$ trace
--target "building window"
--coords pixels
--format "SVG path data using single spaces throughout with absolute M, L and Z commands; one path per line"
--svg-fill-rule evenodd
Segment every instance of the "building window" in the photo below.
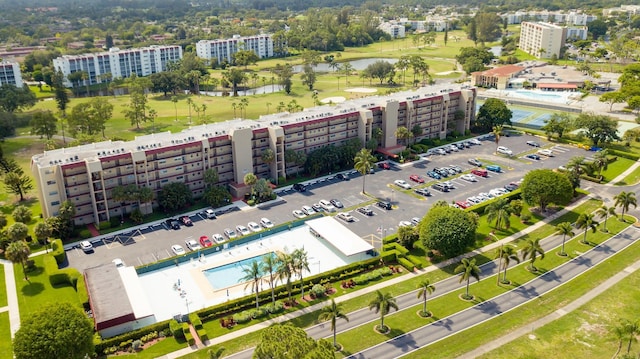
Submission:
M 47 185 L 55 185 L 56 183 L 56 181 L 50 180 L 51 181 L 47 181 Z
M 60 201 L 55 201 L 51 202 L 51 205 L 54 206 L 60 205 Z
M 58 195 L 58 191 L 53 191 L 49 192 L 49 195 L 51 196 Z

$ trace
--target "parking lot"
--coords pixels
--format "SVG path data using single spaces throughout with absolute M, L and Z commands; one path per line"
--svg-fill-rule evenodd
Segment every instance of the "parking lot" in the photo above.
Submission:
M 447 154 L 424 157 L 419 161 L 402 165 L 394 165 L 388 170 L 376 168 L 376 173 L 366 176 L 365 191 L 362 195 L 363 177 L 355 171 L 349 171 L 348 181 L 338 179 L 333 175 L 307 182 L 307 191 L 278 190 L 282 201 L 271 206 L 248 208 L 218 214 L 217 219 L 208 219 L 203 211 L 190 215 L 193 226 L 181 226 L 179 230 L 170 229 L 165 222 L 132 231 L 113 240 L 94 242 L 95 252 L 85 253 L 77 247 L 68 251 L 69 265 L 80 270 L 109 262 L 118 257 L 128 265 L 136 266 L 151 263 L 174 255 L 171 250 L 172 244 L 181 244 L 186 250 L 185 241 L 191 239 L 197 240 L 203 235 L 211 236 L 215 233 L 223 234 L 225 228 L 235 228 L 237 224 L 246 226 L 251 221 L 259 223 L 261 218 L 267 217 L 276 225 L 296 220 L 291 211 L 300 209 L 304 205 L 310 206 L 324 199 L 338 199 L 345 207 L 338 212 L 349 211 L 354 218 L 353 222 L 342 221 L 348 228 L 361 237 L 387 235 L 396 231 L 401 221 L 409 221 L 414 217 L 423 217 L 433 203 L 438 200 L 453 201 L 462 201 L 481 192 L 488 192 L 495 187 L 503 187 L 511 182 L 521 179 L 529 170 L 543 168 L 556 168 L 567 163 L 570 158 L 577 155 L 588 157 L 589 153 L 573 147 L 553 145 L 542 139 L 526 135 L 501 138 L 500 145 L 507 147 L 513 152 L 512 156 L 495 155 L 496 144 L 490 140 L 483 140 L 482 144 Z M 489 171 L 487 178 L 477 177 L 477 182 L 470 182 L 460 179 L 461 174 L 443 179 L 451 181 L 454 188 L 448 192 L 440 192 L 430 187 L 438 181 L 427 176 L 427 172 L 437 167 L 459 166 L 466 174 L 475 167 L 467 162 L 471 158 L 478 158 L 484 165 L 491 164 L 500 166 L 502 171 L 498 173 Z M 535 140 L 544 149 L 551 149 L 554 157 L 540 156 L 540 160 L 525 158 L 526 154 L 535 153 L 541 149 L 527 144 L 528 140 Z M 393 206 L 393 210 L 386 210 L 374 205 L 377 200 L 390 201 Z M 413 193 L 416 187 L 424 187 L 429 189 L 431 196 L 427 197 Z M 365 215 L 355 209 L 367 204 L 373 212 L 372 216 Z M 402 189 L 393 183 L 397 180 L 403 180 L 412 185 L 411 189 Z M 426 183 L 418 184 L 408 178 L 415 174 L 424 178 Z

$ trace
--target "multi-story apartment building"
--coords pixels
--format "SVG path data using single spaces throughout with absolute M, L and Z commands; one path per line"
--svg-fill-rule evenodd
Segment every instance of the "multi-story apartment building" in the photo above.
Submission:
M 546 22 L 571 26 L 582 26 L 586 25 L 590 22 L 598 18 L 594 15 L 586 14 L 579 11 L 559 12 L 551 12 L 546 10 L 540 11 L 520 11 L 522 10 L 514 12 L 501 14 L 501 18 L 506 20 L 508 24 L 519 24 L 525 21 L 533 22 L 534 21 Z
M 537 22 L 523 22 L 521 25 L 519 48 L 523 51 L 540 58 L 549 58 L 555 55 L 559 57 L 561 50 L 565 43 L 566 35 L 566 28 L 554 24 Z
M 325 105 L 294 113 L 281 113 L 264 116 L 257 120 L 235 120 L 198 126 L 176 133 L 167 132 L 137 137 L 132 141 L 108 141 L 50 151 L 33 156 L 31 166 L 36 181 L 44 217 L 57 216 L 61 203 L 69 199 L 76 207 L 75 224 L 98 223 L 132 210 L 137 204 L 124 204 L 113 200 L 111 193 L 116 186 L 133 184 L 150 188 L 157 193 L 165 184 L 181 181 L 189 186 L 196 198 L 204 193 L 204 171 L 215 168 L 219 176 L 219 184 L 228 184 L 232 189 L 243 188 L 244 174 L 253 173 L 262 178 L 286 177 L 295 171 L 297 164 L 285 162 L 285 152 L 289 150 L 309 152 L 328 145 L 341 145 L 352 139 L 359 139 L 364 143 L 371 139 L 377 128 L 382 130 L 381 148 L 401 150 L 395 135 L 397 127 L 403 126 L 410 129 L 417 125 L 424 131 L 416 138 L 444 138 L 457 112 L 462 111 L 464 117 L 454 124 L 456 130 L 461 133 L 468 129 L 475 116 L 476 88 L 447 86 L 431 87 L 384 96 L 368 97 L 345 102 L 336 106 Z M 267 148 L 275 153 L 275 161 L 268 164 L 263 162 L 261 156 Z
M 603 9 L 603 16 L 608 17 L 615 16 L 613 15 L 620 14 L 625 14 L 630 18 L 635 15 L 636 15 L 640 14 L 640 5 L 621 5 L 620 7 Z
M 182 57 L 182 48 L 177 45 L 155 45 L 147 47 L 122 50 L 118 48 L 112 48 L 107 52 L 93 53 L 77 55 L 64 55 L 53 60 L 53 65 L 56 71 L 60 70 L 65 78 L 64 83 L 66 87 L 74 86 L 66 77 L 74 72 L 83 71 L 87 73 L 89 77 L 80 85 L 87 85 L 96 84 L 112 80 L 103 75 L 110 74 L 112 78 L 128 78 L 134 73 L 138 76 L 146 76 L 166 70 L 169 63 L 179 61 Z
M 9 84 L 13 85 L 20 88 L 24 86 L 21 74 L 20 65 L 14 62 L 10 62 L 0 61 L 0 85 Z
M 384 32 L 388 34 L 393 38 L 404 38 L 405 36 L 405 26 L 394 22 L 384 22 L 379 25 L 380 29 Z
M 268 34 L 262 34 L 258 35 L 241 37 L 240 35 L 235 35 L 230 39 L 206 40 L 201 40 L 196 43 L 196 50 L 198 57 L 209 60 L 215 58 L 219 63 L 225 60 L 230 63 L 233 62 L 233 55 L 239 51 L 244 50 L 252 51 L 260 58 L 266 58 L 273 57 L 274 53 L 274 47 L 272 35 Z

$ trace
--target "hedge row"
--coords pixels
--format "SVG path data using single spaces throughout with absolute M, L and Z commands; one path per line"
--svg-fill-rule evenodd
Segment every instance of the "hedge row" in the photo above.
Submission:
M 637 161 L 640 159 L 640 155 L 633 153 L 632 153 L 621 151 L 610 149 L 608 149 L 608 152 L 612 155 L 628 159 L 635 161 Z
M 195 340 L 190 332 L 188 323 L 182 323 L 182 329 L 183 335 L 186 341 L 188 342 L 189 346 L 191 346 L 195 345 Z
M 52 251 L 51 255 L 52 254 L 58 264 L 61 264 L 65 262 L 66 257 L 66 253 L 63 246 L 62 241 L 61 239 L 56 239 L 51 242 Z
M 170 331 L 175 338 L 180 339 L 184 338 L 184 334 L 182 326 L 183 325 L 179 323 L 174 319 L 173 319 L 169 321 L 169 327 Z
M 160 333 L 166 331 L 169 327 L 169 320 L 153 324 L 144 328 L 129 332 L 110 338 L 97 341 L 94 341 L 95 347 L 95 352 L 99 354 L 104 353 L 104 350 L 114 346 L 118 346 L 120 343 L 125 342 L 131 340 L 136 340 L 148 335 L 154 332 Z
M 411 261 L 404 257 L 399 257 L 398 259 L 397 257 L 397 262 L 404 267 L 410 272 L 412 272 L 415 266 Z

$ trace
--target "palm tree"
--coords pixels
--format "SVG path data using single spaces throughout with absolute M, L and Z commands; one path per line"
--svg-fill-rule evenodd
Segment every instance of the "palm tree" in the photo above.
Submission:
M 250 173 L 246 173 L 243 178 L 244 184 L 250 187 L 250 191 L 252 195 L 253 193 L 253 187 L 257 182 L 257 176 L 254 175 L 256 174 Z
M 560 235 L 561 234 L 563 235 L 561 251 L 559 254 L 562 256 L 566 256 L 565 249 L 565 240 L 567 235 L 573 236 L 574 235 L 573 228 L 570 222 L 563 222 L 558 224 L 555 228 L 556 230 L 556 234 Z
M 576 221 L 576 228 L 580 229 L 584 228 L 584 235 L 583 239 L 580 243 L 587 244 L 587 233 L 590 228 L 595 233 L 597 229 L 598 223 L 595 219 L 595 215 L 587 213 L 582 213 Z
M 356 155 L 354 159 L 354 168 L 362 175 L 363 179 L 363 194 L 366 194 L 365 189 L 365 181 L 366 175 L 370 172 L 374 165 L 376 159 L 371 153 L 371 151 L 363 147 Z
M 602 205 L 601 207 L 596 210 L 596 214 L 600 217 L 604 217 L 603 230 L 604 232 L 608 232 L 607 227 L 607 221 L 609 216 L 617 217 L 617 213 L 615 211 L 615 206 L 610 206 Z
M 429 279 L 427 278 L 422 281 L 418 283 L 417 288 L 418 290 L 417 294 L 417 298 L 421 298 L 422 296 L 423 302 L 423 308 L 422 313 L 425 317 L 428 316 L 427 307 L 427 296 L 435 291 L 436 287 L 432 284 L 431 284 Z
M 592 164 L 598 171 L 598 176 L 602 178 L 601 174 L 602 170 L 607 170 L 608 166 L 608 161 L 607 156 L 608 152 L 606 149 L 599 151 L 594 154 Z
M 343 63 L 341 68 L 345 75 L 345 86 L 348 86 L 348 77 L 351 72 L 353 72 L 354 68 L 349 62 Z
M 331 321 L 330 329 L 333 333 L 333 344 L 334 348 L 338 348 L 336 341 L 336 325 L 337 319 L 343 319 L 349 323 L 349 317 L 343 312 L 343 308 L 341 304 L 336 304 L 334 299 L 332 299 L 331 304 L 326 306 L 321 309 L 318 318 L 319 321 Z
M 640 322 L 636 321 L 637 322 L 633 322 L 628 320 L 624 320 L 623 324 L 624 332 L 628 339 L 627 354 L 629 354 L 631 349 L 632 343 L 638 341 L 637 336 L 640 335 Z
M 625 213 L 628 212 L 630 206 L 637 207 L 637 200 L 634 192 L 628 192 L 622 191 L 617 195 L 612 198 L 615 200 L 615 207 L 621 207 L 622 211 L 621 215 L 622 221 L 625 221 L 624 216 Z
M 395 135 L 398 140 L 404 141 L 408 139 L 413 135 L 406 127 L 402 126 L 401 126 L 397 128 L 395 132 Z
M 617 341 L 618 342 L 618 346 L 616 351 L 614 355 L 613 354 L 613 359 L 617 358 L 622 348 L 623 343 L 626 339 L 627 337 L 626 335 L 624 326 L 622 324 L 611 328 L 611 330 L 613 339 Z
M 381 332 L 385 332 L 386 328 L 384 324 L 384 316 L 389 313 L 391 309 L 398 310 L 398 306 L 394 297 L 389 293 L 383 294 L 380 290 L 376 290 L 376 297 L 372 300 L 370 302 L 368 306 L 370 311 L 374 309 L 375 313 L 380 313 L 381 320 L 380 329 Z
M 276 276 L 280 281 L 285 283 L 288 293 L 288 303 L 292 306 L 291 291 L 291 279 L 294 272 L 292 264 L 292 257 L 290 254 L 283 252 L 278 252 L 277 259 Z
M 499 144 L 500 139 L 502 132 L 503 126 L 501 125 L 500 125 L 493 126 L 492 131 L 492 132 L 495 138 L 496 147 L 496 151 L 497 153 L 497 148 Z
M 587 166 L 585 162 L 585 158 L 582 156 L 576 156 L 571 158 L 567 164 L 567 169 L 572 172 L 578 174 L 578 175 L 586 172 L 587 168 Z
M 491 203 L 486 207 L 484 212 L 487 214 L 487 221 L 492 223 L 495 219 L 495 227 L 498 231 L 502 229 L 502 223 L 506 224 L 505 225 L 505 229 L 510 229 L 510 215 L 512 211 L 508 198 L 502 198 Z
M 29 257 L 30 253 L 29 247 L 26 242 L 21 240 L 17 240 L 9 244 L 6 249 L 5 254 L 6 258 L 10 260 L 13 263 L 20 263 L 22 266 L 24 277 L 24 279 L 28 281 L 26 270 L 26 263 Z
M 303 275 L 304 271 L 309 271 L 309 265 L 307 252 L 302 248 L 300 249 L 296 249 L 292 254 L 292 261 L 294 270 L 299 276 L 300 280 L 301 294 L 302 298 L 304 298 L 304 286 Z
M 507 269 L 512 259 L 519 263 L 520 261 L 517 255 L 517 252 L 513 246 L 507 245 L 505 248 L 502 244 L 501 247 L 496 250 L 494 259 L 500 259 L 499 267 L 499 271 L 502 267 L 503 271 L 503 276 L 502 283 L 506 284 L 510 283 L 507 280 Z M 498 282 L 500 282 L 500 274 L 498 274 Z
M 218 348 L 214 348 L 207 350 L 208 359 L 218 359 L 222 358 L 222 354 L 226 349 L 223 347 L 216 347 Z
M 176 121 L 178 120 L 177 105 L 178 101 L 178 97 L 176 96 L 172 96 L 171 99 L 171 101 L 174 105 L 175 113 L 175 117 Z
M 272 254 L 267 254 L 262 257 L 261 270 L 262 274 L 268 274 L 267 281 L 269 285 L 271 290 L 272 304 L 275 304 L 275 287 L 277 279 L 277 267 L 278 263 L 276 258 Z
M 191 98 L 187 98 L 186 102 L 189 110 L 189 124 L 191 124 L 192 118 L 191 109 L 193 104 L 193 100 Z
M 260 265 L 258 261 L 253 260 L 248 267 L 243 267 L 241 272 L 245 275 L 238 282 L 248 282 L 244 289 L 250 286 L 252 287 L 252 291 L 255 291 L 256 301 L 256 309 L 259 309 L 259 285 L 263 273 Z
M 540 246 L 539 239 L 527 239 L 524 247 L 521 252 L 522 260 L 526 260 L 528 257 L 530 264 L 529 269 L 532 271 L 538 271 L 534 264 L 539 254 L 540 259 L 544 259 L 545 253 L 544 249 Z
M 469 289 L 470 281 L 471 277 L 475 278 L 478 282 L 481 272 L 480 267 L 476 265 L 476 259 L 474 258 L 471 259 L 463 258 L 458 266 L 454 269 L 454 274 L 462 273 L 459 282 L 466 281 L 466 291 L 464 299 L 468 300 L 472 298 L 469 294 Z

